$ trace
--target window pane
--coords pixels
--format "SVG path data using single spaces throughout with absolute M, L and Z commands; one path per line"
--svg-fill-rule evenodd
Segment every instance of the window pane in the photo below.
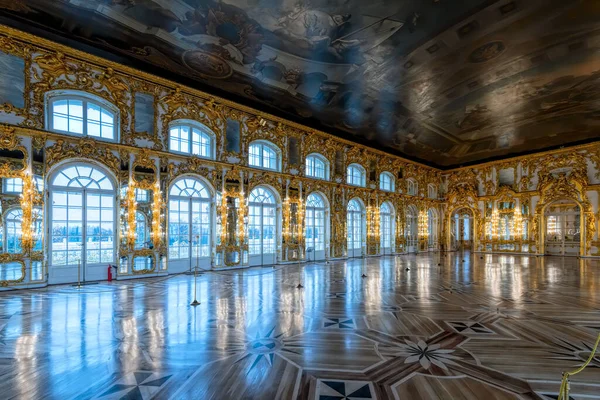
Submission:
M 108 125 L 103 123 L 102 126 L 102 132 L 101 137 L 107 139 L 114 139 L 114 128 L 112 125 Z
M 99 123 L 95 122 L 88 122 L 87 131 L 87 132 L 89 136 L 100 137 L 100 127 Z
M 69 109 L 69 113 L 68 111 L 69 116 L 74 117 L 83 118 L 83 102 L 79 100 L 75 100 L 69 99 L 68 101 Z
M 83 133 L 83 121 L 79 119 L 69 119 L 69 127 L 68 131 L 72 133 L 84 134 Z
M 55 114 L 53 117 L 53 129 L 63 131 L 68 131 L 68 118 L 63 116 L 60 116 Z
M 101 108 L 99 106 L 92 103 L 88 103 L 87 114 L 88 121 L 89 120 L 96 121 L 96 122 L 100 122 L 100 110 Z

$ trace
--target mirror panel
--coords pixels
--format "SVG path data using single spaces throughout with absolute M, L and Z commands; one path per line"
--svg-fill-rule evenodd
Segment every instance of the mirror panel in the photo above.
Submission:
M 43 198 L 39 189 L 43 181 L 41 176 L 33 176 L 27 172 L 28 166 L 28 154 L 26 148 L 21 145 L 21 139 L 15 135 L 13 131 L 5 130 L 0 136 L 0 216 L 2 217 L 0 231 L 0 286 L 6 286 L 24 281 L 26 276 L 26 264 L 24 260 L 34 251 L 42 252 L 42 218 L 40 218 Z
M 25 276 L 25 263 L 21 261 L 9 261 L 0 263 L 0 282 L 19 282 L 24 280 Z M 7 286 L 5 284 L 1 286 Z
M 138 274 L 149 273 L 155 270 L 155 257 L 151 254 L 141 254 L 139 255 L 134 255 L 132 265 L 132 270 L 134 274 L 136 273 Z

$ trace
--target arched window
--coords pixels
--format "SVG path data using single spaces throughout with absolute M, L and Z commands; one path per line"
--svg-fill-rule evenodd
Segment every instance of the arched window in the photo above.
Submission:
M 194 121 L 181 120 L 173 122 L 169 129 L 169 149 L 174 152 L 195 155 L 204 158 L 215 159 L 215 144 L 214 135 L 210 129 L 204 125 Z
M 363 167 L 357 164 L 350 164 L 347 168 L 347 177 L 346 182 L 351 185 L 359 186 L 363 187 L 366 186 L 365 171 Z
M 394 249 L 394 210 L 392 205 L 388 202 L 381 203 L 380 212 L 380 243 L 381 249 L 383 254 L 392 252 Z
M 391 173 L 387 172 L 382 172 L 380 175 L 380 189 L 386 191 L 395 191 L 394 178 Z
M 79 136 L 87 136 L 109 141 L 118 141 L 118 111 L 116 107 L 99 97 L 83 92 L 73 92 L 71 93 L 50 93 L 47 98 L 48 112 L 48 116 L 47 123 L 49 130 Z
M 348 257 L 354 257 L 361 256 L 364 238 L 365 227 L 364 208 L 361 203 L 356 198 L 349 201 L 347 208 L 347 237 Z
M 275 263 L 278 237 L 278 228 L 277 199 L 274 193 L 268 188 L 260 186 L 252 190 L 249 195 L 248 202 L 248 227 L 249 259 L 250 265 L 266 265 Z
M 407 193 L 408 195 L 417 196 L 418 194 L 418 186 L 417 182 L 413 179 L 407 179 L 406 183 L 407 185 Z
M 116 196 L 115 186 L 111 178 L 101 169 L 88 164 L 68 164 L 52 174 L 49 180 L 50 200 L 49 204 L 50 238 L 50 283 L 60 283 L 73 282 L 77 280 L 79 269 L 81 281 L 106 279 L 106 265 L 115 263 L 116 245 Z
M 437 191 L 435 185 L 431 184 L 429 184 L 428 187 L 428 196 L 430 199 L 434 199 L 437 198 Z
M 148 236 L 148 226 L 146 217 L 141 211 L 136 211 L 136 233 L 135 248 L 141 248 L 148 247 L 147 244 L 149 240 Z
M 22 221 L 23 213 L 21 209 L 13 209 L 8 211 L 5 217 L 6 247 L 6 252 L 9 253 L 18 254 L 22 252 L 21 242 L 22 232 Z
M 407 246 L 407 252 L 416 252 L 418 244 L 418 211 L 414 205 L 409 205 L 406 211 L 406 225 L 405 234 Z
M 329 180 L 329 164 L 326 158 L 319 154 L 309 154 L 306 159 L 306 164 L 305 175 L 309 177 L 325 180 Z
M 211 192 L 205 183 L 193 177 L 182 177 L 173 183 L 169 192 L 169 228 L 168 235 L 169 257 L 172 261 L 170 270 L 180 272 L 184 270 L 190 270 L 198 264 L 198 268 L 205 268 L 210 266 L 212 213 L 211 201 L 212 197 Z
M 311 193 L 306 200 L 305 219 L 305 239 L 307 255 L 312 260 L 321 260 L 325 258 L 326 236 L 326 229 L 328 224 L 326 212 L 327 208 L 326 203 L 322 195 L 315 193 Z M 312 252 L 312 256 L 308 251 L 310 248 Z
M 428 210 L 428 241 L 429 247 L 437 247 L 438 243 L 438 215 L 435 209 L 432 208 Z
M 266 169 L 278 171 L 280 170 L 279 153 L 279 149 L 272 143 L 264 141 L 257 141 L 250 144 L 249 149 L 249 159 L 248 161 L 250 166 Z

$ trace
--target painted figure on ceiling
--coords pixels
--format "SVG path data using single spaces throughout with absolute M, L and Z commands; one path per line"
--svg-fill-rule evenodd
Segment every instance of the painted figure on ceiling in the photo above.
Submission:
M 242 9 L 226 3 L 209 0 L 200 0 L 196 2 L 196 8 L 192 11 L 186 12 L 184 21 L 179 29 L 180 34 L 191 37 L 195 35 L 208 35 L 219 38 L 221 45 L 231 44 L 243 55 L 243 63 L 246 64 L 254 62 L 262 47 L 263 39 L 263 31 L 260 25 L 255 21 L 248 17 L 247 13 Z

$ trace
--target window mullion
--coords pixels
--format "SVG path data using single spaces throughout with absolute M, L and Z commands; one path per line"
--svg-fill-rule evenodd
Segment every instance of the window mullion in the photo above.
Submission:
M 82 103 L 83 111 L 82 109 L 83 122 L 82 120 L 83 130 L 83 136 L 87 137 L 87 101 L 83 99 Z M 101 125 L 100 128 L 101 130 Z

